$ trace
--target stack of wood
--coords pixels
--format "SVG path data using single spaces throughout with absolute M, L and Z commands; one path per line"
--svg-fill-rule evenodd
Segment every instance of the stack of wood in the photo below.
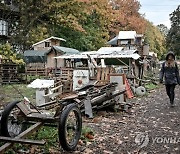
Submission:
M 19 82 L 18 78 L 17 65 L 8 60 L 5 59 L 4 58 L 0 64 L 0 83 L 2 84 L 13 83 L 17 83 Z
M 109 84 L 99 87 L 101 86 L 95 87 L 97 86 L 90 86 L 90 87 L 86 89 L 86 93 L 83 95 L 82 96 L 80 95 L 78 96 L 78 99 L 82 100 L 79 103 L 80 108 L 82 112 L 83 112 L 90 117 L 92 117 L 92 111 L 93 109 L 97 110 L 102 108 L 115 105 L 117 103 L 115 99 L 115 98 L 121 94 L 125 93 L 125 90 L 119 91 L 116 90 L 116 85 L 117 87 L 118 83 L 109 83 Z M 84 89 L 83 90 L 84 92 Z

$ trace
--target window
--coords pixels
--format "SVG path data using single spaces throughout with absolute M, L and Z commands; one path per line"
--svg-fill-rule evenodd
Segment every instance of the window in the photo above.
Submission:
M 45 42 L 45 47 L 50 47 L 50 42 Z
M 7 36 L 8 30 L 8 23 L 6 21 L 2 20 L 0 20 L 0 35 L 2 35 Z

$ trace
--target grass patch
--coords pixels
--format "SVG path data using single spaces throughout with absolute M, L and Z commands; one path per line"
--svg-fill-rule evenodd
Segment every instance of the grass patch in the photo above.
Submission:
M 91 141 L 94 137 L 94 132 L 92 128 L 85 126 L 83 128 L 82 126 L 81 140 L 86 143 L 86 142 Z
M 33 133 L 32 135 L 28 137 L 28 139 L 37 140 L 42 140 L 46 141 L 46 144 L 43 146 L 30 145 L 22 144 L 14 144 L 14 146 L 5 153 L 9 154 L 22 153 L 20 152 L 25 153 L 31 153 L 32 150 L 35 150 L 35 153 L 51 153 L 51 148 L 56 149 L 56 151 L 59 151 L 59 146 L 58 135 L 58 131 L 57 127 L 52 127 L 42 126 L 38 131 Z
M 148 90 L 152 90 L 158 88 L 159 86 L 151 83 L 146 85 L 145 84 L 145 88 Z
M 31 153 L 31 151 L 35 149 L 35 153 L 51 153 L 53 148 L 53 151 L 58 152 L 59 152 L 60 148 L 59 147 L 58 135 L 58 131 L 57 127 L 53 127 L 43 126 L 38 131 L 34 133 L 30 136 L 29 135 L 28 139 L 41 140 L 45 140 L 46 142 L 47 143 L 43 146 L 28 145 L 24 144 L 14 144 L 14 146 L 5 153 L 8 154 L 12 154 L 24 152 L 25 153 Z M 85 145 L 87 142 L 91 142 L 94 137 L 94 132 L 92 129 L 92 128 L 86 126 L 82 128 L 81 139 Z
M 3 99 L 1 101 L 1 102 L 6 103 L 18 100 L 22 100 L 24 95 L 26 97 L 32 102 L 35 102 L 35 89 L 31 88 L 28 88 L 26 84 L 14 84 L 12 85 L 4 85 L 0 86 L 0 93 L 1 97 L 3 97 Z
M 33 137 L 32 135 L 33 139 L 38 140 L 45 140 L 46 142 L 45 146 L 41 147 L 40 147 L 42 152 L 45 153 L 49 153 L 49 149 L 52 148 L 57 149 L 58 151 L 59 147 L 58 135 L 58 131 L 57 127 L 51 127 L 43 126 L 45 127 L 41 127 L 41 128 L 38 132 L 37 131 Z

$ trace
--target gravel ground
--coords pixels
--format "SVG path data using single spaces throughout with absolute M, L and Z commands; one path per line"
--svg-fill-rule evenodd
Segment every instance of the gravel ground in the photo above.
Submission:
M 175 107 L 170 107 L 168 103 L 169 103 L 168 98 L 165 92 L 165 88 L 163 87 L 155 90 L 147 96 L 140 98 L 136 98 L 129 101 L 134 104 L 131 113 L 113 112 L 102 112 L 98 115 L 92 120 L 85 119 L 83 125 L 90 127 L 94 130 L 94 139 L 86 143 L 86 145 L 78 145 L 78 149 L 75 153 L 81 153 L 114 154 L 132 154 L 139 153 L 146 154 L 144 153 L 152 154 L 150 153 L 163 154 L 180 154 L 180 119 L 179 121 L 180 114 L 179 110 L 180 106 L 180 88 L 178 85 L 175 90 L 176 94 L 175 103 Z
M 129 100 L 128 99 L 129 103 L 133 103 L 133 107 L 129 113 L 121 112 L 113 112 L 99 111 L 93 119 L 87 119 L 83 118 L 83 126 L 92 128 L 94 134 L 93 138 L 85 143 L 81 139 L 76 151 L 70 153 L 95 154 L 147 154 L 145 153 L 152 154 L 180 154 L 180 124 L 179 120 L 180 114 L 179 110 L 180 106 L 180 86 L 176 86 L 176 92 L 175 107 L 173 108 L 169 107 L 169 101 L 167 96 L 165 92 L 165 88 L 163 87 L 155 90 L 146 96 L 140 98 L 136 98 Z M 49 152 L 52 153 L 68 153 L 61 150 L 56 149 Z

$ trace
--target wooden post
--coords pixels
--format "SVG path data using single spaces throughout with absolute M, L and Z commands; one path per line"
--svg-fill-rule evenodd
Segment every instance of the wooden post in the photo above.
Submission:
M 35 131 L 40 128 L 43 124 L 42 122 L 38 122 L 32 126 L 14 138 L 17 139 L 28 136 L 30 134 L 34 131 Z M 14 144 L 12 143 L 7 143 L 3 145 L 0 147 L 0 153 L 3 153 Z

